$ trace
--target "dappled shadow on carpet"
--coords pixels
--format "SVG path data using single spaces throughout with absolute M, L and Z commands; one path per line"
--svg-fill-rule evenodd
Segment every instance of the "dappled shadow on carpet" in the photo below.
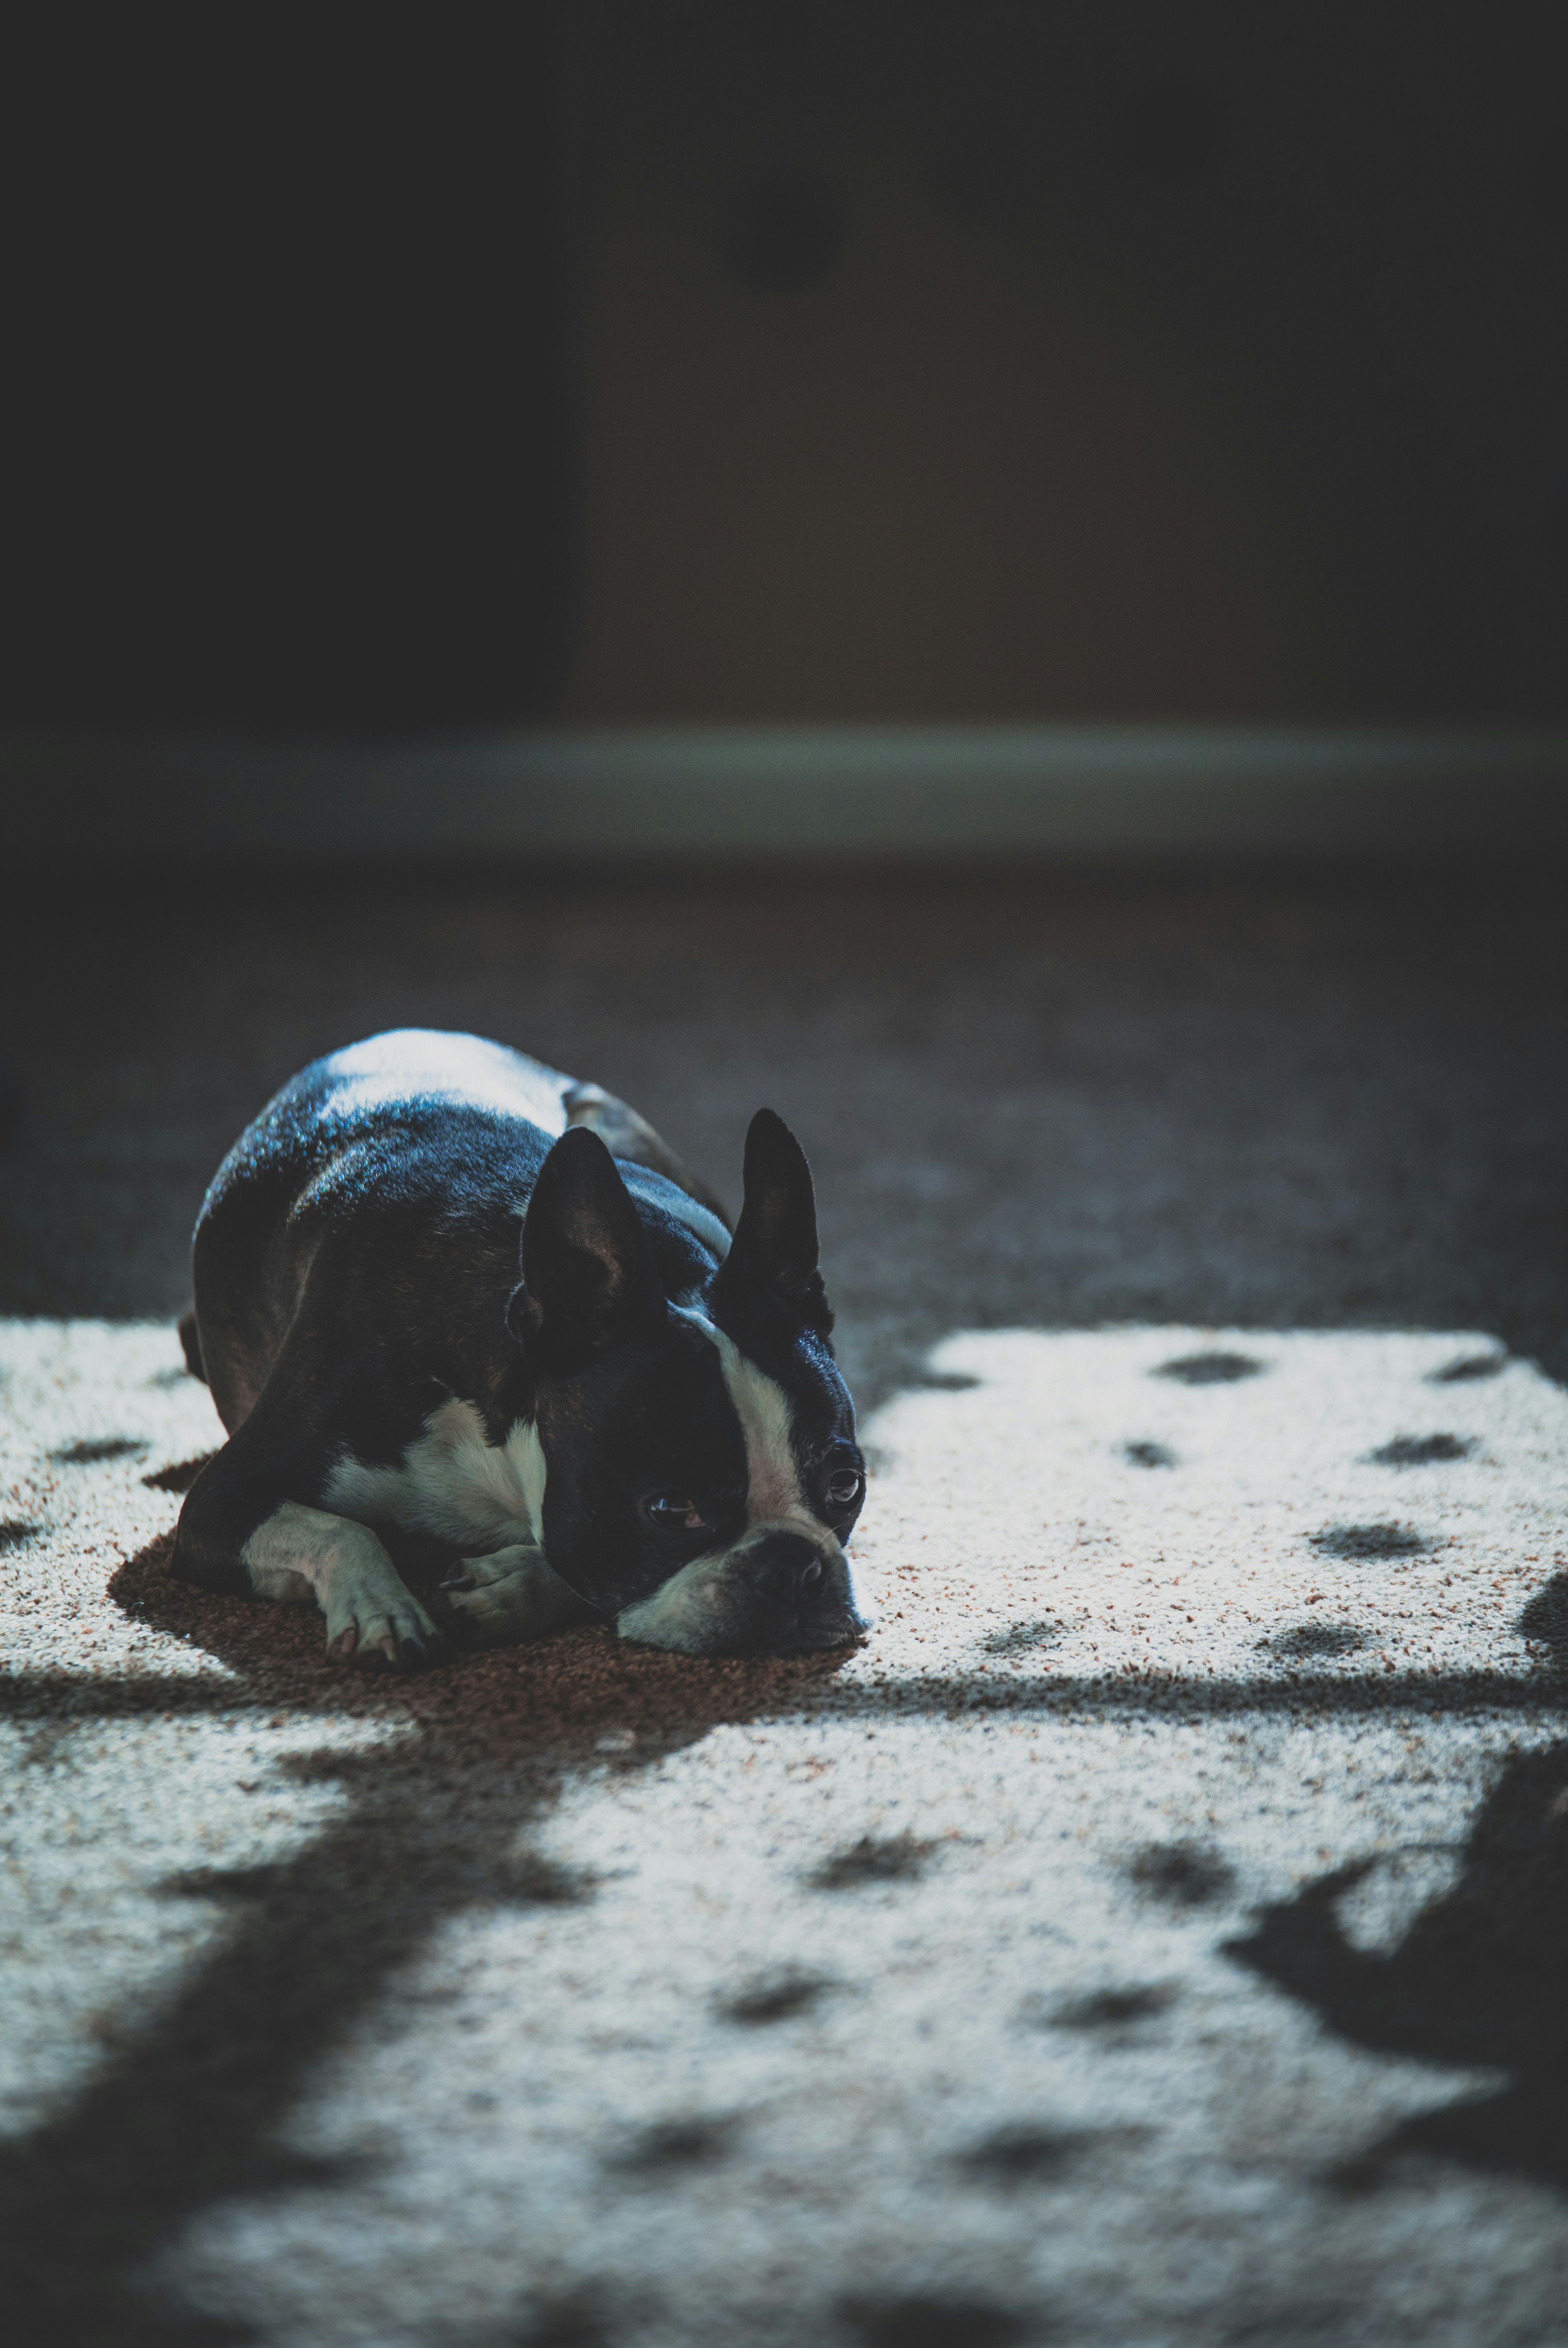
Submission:
M 193 1669 L 156 1674 L 42 1676 L 10 1684 L 7 1707 L 43 1725 L 131 1713 L 266 1714 L 272 1725 L 321 1719 L 324 1742 L 284 1764 L 306 1780 L 336 1783 L 348 1798 L 323 1831 L 288 1859 L 259 1869 L 179 1873 L 164 1888 L 224 1900 L 233 1925 L 145 2034 L 121 2044 L 74 2106 L 0 2157 L 0 2220 L 15 2250 L 10 2307 L 57 2348 L 180 2342 L 188 2348 L 234 2348 L 257 2335 L 244 2327 L 176 2317 L 130 2280 L 201 2209 L 225 2199 L 343 2178 L 346 2169 L 279 2148 L 281 2130 L 320 2062 L 456 1912 L 592 1905 L 595 1876 L 528 1849 L 529 1828 L 550 1812 L 569 1773 L 587 1765 L 635 1775 L 722 1724 L 827 1709 L 879 1716 L 1047 1707 L 1068 1719 L 1156 1713 L 1195 1718 L 1271 1709 L 1540 1705 L 1550 1682 L 1343 1672 L 1192 1682 L 1028 1677 L 1010 1686 L 958 1677 L 840 1680 L 843 1654 L 766 1661 L 698 1661 L 625 1645 L 606 1628 L 578 1631 L 534 1648 L 469 1654 L 422 1677 L 362 1676 L 326 1663 L 319 1614 L 200 1593 L 169 1579 L 166 1536 L 118 1570 L 110 1591 L 122 1610 L 190 1647 Z M 1477 1822 L 1462 1886 L 1423 1915 L 1391 1958 L 1366 1957 L 1344 1938 L 1334 1906 L 1358 1874 L 1343 1869 L 1272 1909 L 1229 1952 L 1358 2044 L 1450 2063 L 1500 2065 L 1514 2076 L 1500 2094 L 1409 2123 L 1344 2170 L 1342 2184 L 1374 2183 L 1395 2156 L 1421 2149 L 1568 2186 L 1568 2139 L 1562 2122 L 1568 2049 L 1559 1990 L 1568 1950 L 1568 1746 L 1515 1763 Z M 1205 1849 L 1178 1844 L 1132 1854 L 1130 1878 L 1142 1896 L 1191 1909 L 1225 1889 L 1224 1862 Z M 919 1875 L 929 1847 L 900 1837 L 862 1839 L 832 1860 L 821 1888 L 841 1892 Z M 1568 1653 L 1568 1611 L 1555 1584 L 1532 1603 L 1524 1632 Z M 758 2016 L 793 2011 L 820 1992 L 816 1983 L 761 1986 Z M 905 2302 L 864 2302 L 852 2316 L 867 2339 L 909 2314 Z M 327 1736 L 354 1719 L 392 1732 L 372 1747 L 345 1751 Z M 681 2148 L 649 2140 L 645 2167 L 668 2168 Z M 946 2338 L 947 2309 L 921 2313 L 932 2340 Z M 436 1560 L 398 1560 L 426 1590 Z
M 1513 1759 L 1477 1815 L 1466 1846 L 1462 1878 L 1450 1892 L 1424 1910 L 1391 1953 L 1358 1950 L 1345 1935 L 1336 1907 L 1377 1865 L 1371 1858 L 1325 1873 L 1290 1900 L 1264 1908 L 1251 1934 L 1228 1944 L 1230 1956 L 1307 2003 L 1334 2030 L 1361 2046 L 1452 2065 L 1498 2067 L 1511 2075 L 1497 2091 L 1419 2114 L 1336 2170 L 1332 2180 L 1348 2191 L 1375 2189 L 1400 2158 L 1425 2153 L 1568 2188 L 1568 1744 Z M 1568 1659 L 1568 1576 L 1557 1576 L 1527 1606 L 1520 1628 L 1551 1645 L 1560 1670 Z
M 552 1807 L 564 1774 L 613 1734 L 615 1769 L 646 1769 L 718 1724 L 790 1705 L 836 1669 L 837 1657 L 707 1663 L 622 1646 L 607 1629 L 578 1632 L 538 1648 L 470 1656 L 460 1668 L 416 1678 L 363 1677 L 325 1663 L 318 1613 L 209 1596 L 169 1579 L 167 1536 L 120 1568 L 111 1590 L 120 1606 L 235 1673 L 26 1683 L 11 1690 L 13 1705 L 38 1715 L 182 1708 L 225 1714 L 268 1706 L 272 1718 L 372 1719 L 406 1733 L 368 1750 L 296 1754 L 287 1766 L 305 1779 L 335 1781 L 351 1798 L 331 1826 L 290 1859 L 259 1869 L 179 1875 L 164 1888 L 231 1901 L 235 1925 L 153 2028 L 120 2049 L 72 2108 L 0 2156 L 0 2222 L 13 2251 L 7 2309 L 55 2348 L 180 2342 L 188 2348 L 218 2348 L 254 2337 L 247 2328 L 172 2317 L 128 2280 L 200 2209 L 224 2199 L 338 2177 L 342 2168 L 277 2149 L 276 2130 L 317 2063 L 455 1910 L 591 1902 L 595 1880 L 526 1849 L 528 1828 Z

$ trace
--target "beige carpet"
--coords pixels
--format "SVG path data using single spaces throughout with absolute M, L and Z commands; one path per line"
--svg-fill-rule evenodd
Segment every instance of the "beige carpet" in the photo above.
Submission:
M 8 1881 L 3 2068 L 12 2337 L 30 2342 L 712 2348 L 985 2348 L 985 2343 L 1547 2344 L 1567 2338 L 1568 1766 L 1555 1663 L 1567 1637 L 1568 1395 L 1482 1336 L 1148 1329 L 957 1335 L 868 1430 L 877 1466 L 856 1554 L 881 1615 L 868 1646 L 840 1663 L 704 1665 L 625 1648 L 599 1632 L 393 1684 L 328 1672 L 314 1619 L 180 1591 L 160 1570 L 179 1498 L 157 1479 L 213 1446 L 217 1422 L 163 1325 L 0 1323 Z

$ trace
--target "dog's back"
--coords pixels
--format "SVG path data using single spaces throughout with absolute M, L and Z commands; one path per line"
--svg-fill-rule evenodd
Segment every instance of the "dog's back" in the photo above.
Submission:
M 220 1416 L 231 1432 L 249 1414 L 293 1325 L 310 1278 L 321 1260 L 322 1310 L 352 1323 L 358 1289 L 373 1285 L 378 1322 L 395 1307 L 400 1223 L 427 1262 L 433 1225 L 453 1241 L 453 1277 L 495 1285 L 516 1257 L 517 1232 L 532 1183 L 552 1141 L 567 1128 L 571 1079 L 522 1055 L 477 1037 L 403 1029 L 354 1045 L 313 1063 L 284 1086 L 232 1147 L 207 1191 L 193 1239 L 194 1344 Z
M 548 1147 L 570 1126 L 597 1130 L 618 1159 L 662 1177 L 705 1210 L 695 1220 L 704 1241 L 722 1254 L 728 1239 L 721 1210 L 643 1118 L 613 1097 L 513 1049 L 476 1036 L 411 1028 L 372 1037 L 313 1062 L 282 1089 L 231 1149 L 207 1192 L 194 1238 L 195 1310 L 183 1325 L 186 1346 L 231 1432 L 247 1416 L 288 1336 L 313 1274 L 325 1290 L 316 1305 L 350 1331 L 364 1303 L 383 1342 L 397 1324 L 425 1359 L 429 1330 L 406 1327 L 407 1313 L 428 1311 L 432 1249 L 440 1250 L 455 1334 L 486 1328 L 495 1293 L 513 1275 L 521 1218 Z M 412 1252 L 422 1269 L 399 1313 L 398 1279 Z

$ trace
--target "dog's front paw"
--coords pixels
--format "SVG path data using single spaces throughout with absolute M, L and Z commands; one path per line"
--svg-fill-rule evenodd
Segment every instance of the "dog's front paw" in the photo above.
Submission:
M 433 1661 L 442 1643 L 440 1632 L 416 1599 L 405 1590 L 394 1595 L 381 1589 L 335 1594 L 327 1611 L 326 1650 L 331 1661 L 351 1663 L 366 1669 L 407 1671 L 420 1669 Z
M 575 1622 L 589 1619 L 591 1612 L 551 1570 L 539 1550 L 518 1545 L 487 1558 L 462 1560 L 460 1568 L 443 1584 L 444 1593 L 480 1645 L 494 1646 L 531 1642 Z
M 513 1544 L 487 1555 L 460 1559 L 440 1585 L 446 1593 L 466 1592 L 496 1584 L 519 1573 L 536 1570 L 547 1570 L 542 1550 L 531 1544 Z

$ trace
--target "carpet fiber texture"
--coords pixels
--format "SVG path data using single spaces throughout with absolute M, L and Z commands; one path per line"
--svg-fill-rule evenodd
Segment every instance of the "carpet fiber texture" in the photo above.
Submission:
M 1568 1774 L 1554 1666 L 1567 1632 L 1568 1397 L 1483 1336 L 1159 1328 L 955 1335 L 867 1430 L 876 1467 L 856 1554 L 879 1623 L 853 1654 L 803 1663 L 707 1664 L 633 1649 L 596 1630 L 395 1683 L 326 1667 L 317 1616 L 193 1594 L 165 1575 L 178 1485 L 219 1429 L 167 1326 L 30 1322 L 3 1327 L 8 1756 L 5 2215 L 29 2340 L 323 2343 L 834 2343 L 946 2348 L 991 2342 L 1545 2343 L 1563 2336 Z
M 0 2329 L 26 2348 L 1556 2348 L 1568 2335 L 1568 950 L 1560 872 L 744 874 L 618 882 L 548 874 L 135 874 L 119 889 L 12 887 L 0 935 L 0 1370 L 5 2027 L 0 2034 Z M 765 1101 L 791 1120 L 817 1173 L 827 1278 L 875 1469 L 856 1555 L 880 1613 L 864 1649 L 807 1663 L 695 1664 L 587 1632 L 394 1684 L 327 1668 L 319 1618 L 181 1591 L 164 1570 L 180 1488 L 220 1430 L 174 1340 L 200 1190 L 242 1124 L 313 1055 L 400 1023 L 489 1033 L 625 1096 L 733 1201 L 746 1118 Z

